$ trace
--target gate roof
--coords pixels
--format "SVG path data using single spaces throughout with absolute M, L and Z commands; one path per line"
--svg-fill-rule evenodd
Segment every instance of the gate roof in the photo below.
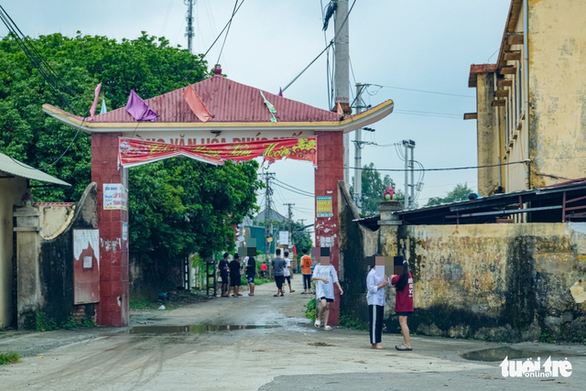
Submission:
M 48 104 L 43 105 L 43 110 L 48 114 L 74 127 L 78 127 L 87 132 L 111 132 L 126 131 L 140 123 L 140 129 L 165 130 L 213 129 L 217 128 L 225 130 L 232 128 L 257 128 L 286 129 L 311 128 L 318 130 L 328 130 L 349 132 L 373 123 L 389 115 L 393 109 L 393 101 L 389 100 L 364 112 L 349 116 L 341 116 L 335 112 L 318 108 L 268 92 L 263 91 L 266 98 L 276 109 L 277 122 L 271 122 L 271 115 L 264 102 L 259 89 L 236 82 L 221 76 L 221 70 L 215 69 L 214 76 L 192 85 L 197 94 L 213 117 L 206 122 L 199 121 L 182 96 L 188 86 L 145 100 L 146 104 L 159 115 L 155 122 L 136 120 L 122 107 L 103 114 L 96 115 L 93 120 L 75 115 Z

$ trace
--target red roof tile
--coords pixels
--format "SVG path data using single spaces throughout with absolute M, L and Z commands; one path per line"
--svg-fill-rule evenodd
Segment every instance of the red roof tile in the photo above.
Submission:
M 206 107 L 213 116 L 208 122 L 270 122 L 271 116 L 263 100 L 259 89 L 235 82 L 219 75 L 216 75 L 203 81 L 193 84 L 194 89 Z M 326 121 L 339 121 L 340 117 L 337 113 L 321 109 L 263 91 L 266 98 L 275 108 L 277 112 L 276 117 L 279 122 Z M 185 87 L 145 100 L 145 101 L 158 115 L 156 122 L 200 122 L 190 109 L 183 97 Z M 97 115 L 92 123 L 137 122 L 134 118 L 127 113 L 124 107 L 106 113 Z

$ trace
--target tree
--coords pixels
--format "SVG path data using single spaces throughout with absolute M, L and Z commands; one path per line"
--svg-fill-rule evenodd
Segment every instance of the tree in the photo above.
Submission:
M 91 160 L 90 137 L 42 113 L 41 104 L 49 103 L 83 117 L 88 116 L 96 85 L 102 81 L 102 92 L 110 109 L 125 106 L 131 89 L 146 99 L 202 80 L 210 74 L 202 55 L 193 55 L 182 49 L 171 47 L 166 39 L 150 36 L 143 32 L 139 38 L 120 42 L 101 36 L 82 36 L 79 32 L 75 38 L 54 34 L 31 40 L 36 49 L 60 77 L 53 81 L 56 89 L 49 85 L 20 48 L 12 35 L 0 39 L 0 151 L 72 184 L 73 188 L 47 187 L 34 189 L 34 198 L 49 201 L 77 201 L 90 182 Z M 263 185 L 256 179 L 257 163 L 228 164 L 218 167 L 206 165 L 189 159 L 169 159 L 164 161 L 129 169 L 130 242 L 132 250 L 145 254 L 147 259 L 175 259 L 196 251 L 205 255 L 224 248 L 234 248 L 234 235 L 229 224 L 237 224 L 254 207 L 256 200 L 255 190 Z
M 468 200 L 469 195 L 475 191 L 474 189 L 468 187 L 466 182 L 464 185 L 460 184 L 456 185 L 454 189 L 447 193 L 445 197 L 433 197 L 428 200 L 426 206 L 431 206 L 463 200 Z
M 384 200 L 383 197 L 384 190 L 390 185 L 395 189 L 395 193 L 394 200 L 403 201 L 404 199 L 404 195 L 402 191 L 397 189 L 393 180 L 386 174 L 382 179 L 380 172 L 376 170 L 374 163 L 371 163 L 363 167 L 361 175 L 362 185 L 362 195 L 361 199 L 362 205 L 361 211 L 363 216 L 373 215 L 378 213 L 378 206 Z M 354 194 L 354 178 L 350 190 L 351 194 Z

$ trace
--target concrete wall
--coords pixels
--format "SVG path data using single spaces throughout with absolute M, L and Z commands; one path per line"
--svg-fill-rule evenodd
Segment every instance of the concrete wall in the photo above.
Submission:
M 583 16 L 586 12 L 586 1 L 550 0 L 544 1 L 530 0 L 528 43 L 529 41 L 530 79 L 530 141 L 529 145 L 530 155 L 533 160 L 531 182 L 533 187 L 542 187 L 559 181 L 539 174 L 551 174 L 571 178 L 583 177 L 586 170 L 586 160 L 584 156 L 586 149 L 586 139 L 584 135 L 586 128 L 586 74 L 584 70 L 584 57 L 586 53 L 586 31 L 584 27 Z
M 381 237 L 387 236 L 390 243 L 398 239 L 399 253 L 404 254 L 410 263 L 415 282 L 415 314 L 410 320 L 411 329 L 421 334 L 496 340 L 536 340 L 545 335 L 556 340 L 572 339 L 581 342 L 586 340 L 586 297 L 583 282 L 586 277 L 586 223 L 540 223 L 536 224 L 502 224 L 427 226 L 403 226 L 398 229 L 383 229 Z M 396 318 L 388 318 L 388 329 L 396 329 Z M 394 299 L 391 294 L 387 305 L 394 309 Z
M 5 328 L 11 325 L 14 316 L 13 293 L 14 286 L 13 281 L 14 272 L 13 267 L 13 256 L 14 252 L 13 243 L 13 209 L 15 205 L 20 205 L 22 197 L 26 191 L 28 182 L 25 178 L 4 178 L 0 179 L 0 329 Z
M 43 313 L 47 319 L 58 325 L 65 323 L 71 315 L 76 318 L 87 317 L 95 319 L 95 304 L 74 305 L 73 242 L 73 229 L 97 229 L 97 189 L 95 184 L 90 184 L 75 207 L 67 207 L 65 212 L 45 213 L 42 208 L 18 208 L 15 212 L 17 219 L 17 277 L 18 281 L 17 298 L 17 321 L 19 329 L 37 328 L 36 319 L 38 314 Z M 54 235 L 49 239 L 44 239 L 41 233 L 46 225 Z M 41 218 L 41 217 L 55 215 L 55 220 Z M 72 214 L 73 218 L 64 218 Z

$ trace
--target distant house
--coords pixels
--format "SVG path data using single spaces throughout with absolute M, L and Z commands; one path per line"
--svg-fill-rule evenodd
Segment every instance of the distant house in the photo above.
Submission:
M 288 218 L 275 211 L 269 208 L 268 213 L 266 209 L 262 211 L 255 217 L 254 217 L 253 221 L 255 225 L 259 225 L 259 223 L 263 223 L 263 225 L 266 219 L 267 221 L 267 213 L 268 215 L 268 220 L 270 221 L 275 220 L 279 222 L 287 222 Z
M 540 188 L 583 177 L 586 170 L 586 160 L 583 155 L 586 148 L 586 75 L 584 71 L 584 54 L 586 50 L 586 31 L 583 27 L 583 16 L 586 12 L 586 1 L 553 0 L 535 1 L 512 0 L 507 19 L 496 64 L 475 64 L 470 67 L 469 87 L 476 88 L 477 112 L 464 114 L 464 119 L 477 119 L 478 153 L 478 165 L 482 167 L 478 171 L 478 192 L 484 196 L 500 192 L 511 192 Z

